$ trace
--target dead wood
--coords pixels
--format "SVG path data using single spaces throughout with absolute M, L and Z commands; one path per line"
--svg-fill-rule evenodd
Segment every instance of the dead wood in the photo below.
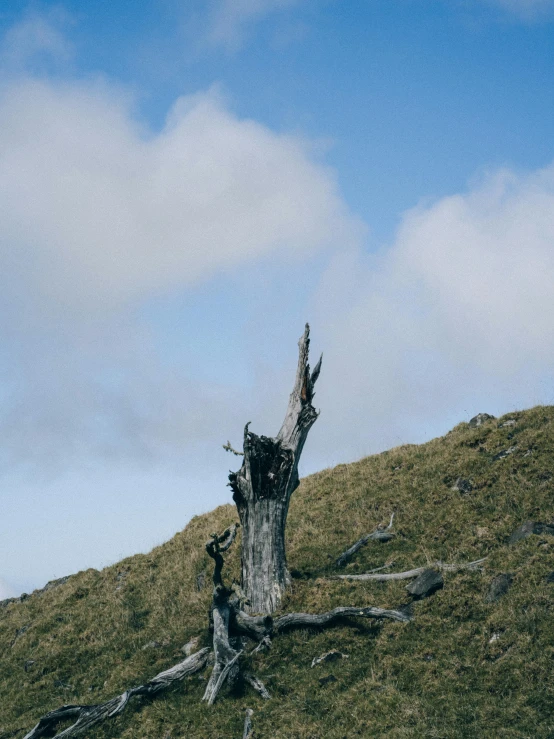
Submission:
M 246 712 L 243 734 L 243 739 L 252 739 L 252 725 L 251 718 L 253 714 L 253 710 L 247 707 Z
M 270 614 L 279 607 L 284 592 L 290 581 L 285 555 L 285 529 L 291 495 L 299 484 L 298 463 L 309 431 L 318 415 L 312 404 L 315 384 L 320 373 L 321 358 L 311 373 L 309 365 L 309 327 L 306 323 L 305 331 L 299 342 L 299 355 L 296 376 L 284 421 L 276 437 L 258 436 L 249 430 L 249 424 L 244 428 L 243 461 L 240 471 L 229 473 L 229 481 L 242 525 L 242 586 L 248 600 L 247 609 L 254 613 Z
M 343 568 L 356 552 L 371 540 L 383 542 L 390 541 L 395 535 L 392 530 L 394 516 L 394 512 L 391 516 L 390 521 L 387 527 L 382 526 L 378 526 L 375 530 L 370 533 L 365 535 L 356 542 L 348 549 L 339 556 L 336 561 L 336 565 Z
M 80 736 L 99 723 L 122 713 L 131 698 L 138 695 L 152 697 L 167 689 L 172 685 L 195 673 L 204 668 L 210 649 L 204 648 L 167 670 L 158 674 L 151 680 L 145 684 L 128 689 L 121 694 L 102 704 L 94 705 L 67 705 L 50 712 L 41 718 L 37 724 L 29 733 L 25 735 L 24 739 L 37 739 L 41 737 L 53 737 L 52 733 L 60 723 L 70 719 L 77 719 L 73 724 L 59 733 L 55 734 L 54 739 Z
M 390 619 L 403 622 L 407 622 L 411 620 L 410 616 L 401 611 L 383 609 L 375 607 L 338 607 L 330 611 L 322 614 L 291 613 L 275 619 L 274 624 L 274 630 L 276 634 L 294 628 L 323 628 L 331 625 L 342 618 L 349 617 L 357 617 L 381 619 Z
M 371 581 L 384 582 L 388 581 L 410 579 L 419 576 L 428 568 L 433 568 L 445 571 L 455 571 L 467 569 L 472 570 L 480 569 L 480 565 L 488 558 L 485 557 L 469 563 L 453 564 L 445 563 L 438 561 L 426 566 L 406 571 L 394 573 L 377 573 L 374 571 L 357 575 L 353 574 L 339 575 L 330 576 L 328 579 L 342 579 L 364 581 Z
M 254 675 L 250 673 L 244 673 L 243 677 L 246 682 L 251 685 L 255 691 L 259 693 L 262 698 L 267 700 L 271 697 L 268 691 L 262 681 Z
M 220 535 L 213 533 L 211 539 L 206 544 L 206 550 L 209 556 L 214 560 L 213 589 L 213 596 L 211 612 L 211 619 L 213 626 L 213 642 L 215 662 L 202 700 L 212 705 L 228 676 L 233 681 L 238 674 L 238 668 L 237 661 L 241 653 L 232 647 L 229 640 L 229 631 L 232 609 L 230 598 L 234 592 L 225 587 L 222 577 L 222 571 L 224 563 L 222 553 L 228 550 L 236 536 L 237 524 L 233 524 Z

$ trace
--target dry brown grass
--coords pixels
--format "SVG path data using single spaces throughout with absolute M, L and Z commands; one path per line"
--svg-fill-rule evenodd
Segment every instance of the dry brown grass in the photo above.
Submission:
M 554 737 L 552 664 L 554 655 L 553 586 L 545 576 L 554 569 L 554 538 L 534 535 L 510 548 L 505 540 L 526 519 L 554 521 L 554 407 L 541 407 L 509 415 L 517 424 L 501 427 L 501 419 L 474 430 L 462 423 L 444 437 L 420 446 L 403 446 L 349 465 L 341 465 L 304 479 L 292 499 L 288 530 L 288 561 L 297 574 L 283 610 L 321 611 L 340 604 L 395 607 L 406 602 L 405 583 L 352 583 L 325 579 L 335 571 L 334 559 L 350 544 L 395 512 L 396 539 L 387 544 L 368 543 L 348 566 L 346 572 L 364 572 L 394 558 L 394 569 L 406 569 L 439 559 L 464 562 L 488 555 L 484 572 L 445 573 L 445 589 L 415 605 L 415 619 L 409 624 L 359 622 L 318 633 L 296 632 L 278 638 L 269 654 L 255 656 L 255 669 L 274 697 L 265 703 L 250 692 L 226 694 L 211 709 L 199 703 L 204 683 L 195 677 L 176 691 L 155 701 L 132 705 L 120 718 L 91 734 L 91 739 L 189 737 L 195 739 L 240 736 L 245 706 L 253 707 L 256 737 L 269 739 L 341 739 L 345 737 Z M 143 682 L 180 659 L 179 647 L 198 633 L 208 643 L 206 627 L 210 598 L 210 562 L 202 547 L 209 535 L 237 519 L 233 506 L 224 506 L 194 520 L 167 544 L 98 572 L 92 569 L 75 575 L 63 586 L 0 609 L 0 737 L 21 737 L 43 713 L 63 703 L 101 702 L 131 685 Z M 513 587 L 498 603 L 486 604 L 483 596 L 492 577 L 501 571 L 514 573 Z M 337 647 L 350 659 L 310 668 L 312 657 Z M 239 575 L 239 547 L 230 553 L 225 574 L 228 579 Z M 474 489 L 466 495 L 451 489 L 457 477 L 470 478 Z M 515 453 L 495 462 L 495 453 L 517 444 Z M 207 585 L 198 593 L 195 578 L 205 572 Z M 332 673 L 337 681 L 321 687 L 318 678 Z M 152 640 L 161 646 L 143 649 Z

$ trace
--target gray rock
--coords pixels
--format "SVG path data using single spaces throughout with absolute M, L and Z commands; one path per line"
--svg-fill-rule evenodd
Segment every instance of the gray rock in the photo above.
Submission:
M 516 420 L 514 419 L 509 419 L 504 422 L 498 425 L 500 426 L 497 427 L 502 428 L 512 426 L 516 424 Z
M 143 645 L 142 649 L 143 651 L 149 649 L 155 649 L 160 647 L 163 645 L 159 642 L 154 640 Z
M 512 454 L 516 450 L 517 446 L 515 445 L 513 446 L 512 446 L 507 449 L 500 451 L 500 452 L 493 456 L 492 461 L 497 461 L 502 459 Z
M 524 523 L 513 532 L 509 538 L 507 543 L 511 545 L 516 543 L 521 540 L 526 538 L 532 534 L 539 535 L 545 534 L 554 536 L 554 525 L 541 522 L 537 522 L 529 520 Z
M 427 597 L 439 589 L 443 587 L 444 583 L 441 573 L 436 570 L 429 568 L 419 575 L 416 579 L 406 586 L 406 590 L 415 598 L 422 598 Z
M 451 489 L 463 493 L 468 493 L 472 491 L 473 487 L 469 480 L 461 478 L 458 478 L 454 484 Z
M 495 420 L 495 417 L 486 413 L 480 413 L 475 416 L 469 421 L 469 426 L 473 428 L 483 425 L 486 421 L 491 420 Z
M 199 592 L 203 590 L 205 583 L 206 577 L 206 573 L 202 572 L 196 576 L 196 587 Z
M 510 573 L 502 573 L 493 578 L 489 586 L 489 589 L 485 597 L 485 602 L 490 603 L 496 602 L 508 592 L 513 580 L 513 575 Z

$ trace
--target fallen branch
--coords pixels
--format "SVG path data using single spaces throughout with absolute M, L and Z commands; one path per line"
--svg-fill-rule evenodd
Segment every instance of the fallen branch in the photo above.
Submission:
M 208 705 L 213 705 L 219 691 L 242 653 L 242 651 L 235 653 L 234 657 L 225 663 L 223 667 L 218 672 L 217 677 L 215 666 L 210 679 L 212 686 L 208 685 L 203 700 L 207 701 Z
M 480 566 L 488 557 L 483 558 L 469 563 L 461 564 L 449 564 L 438 561 L 429 565 L 402 572 L 392 573 L 384 573 L 378 574 L 374 571 L 357 575 L 353 574 L 331 576 L 326 579 L 342 579 L 364 581 L 373 581 L 382 582 L 408 579 L 416 577 L 423 573 L 426 569 L 433 568 L 444 571 L 455 571 L 467 569 L 471 570 L 480 569 Z
M 360 608 L 352 607 L 338 607 L 328 612 L 320 614 L 293 613 L 282 616 L 274 621 L 274 629 L 277 634 L 292 628 L 299 628 L 326 627 L 338 620 L 347 617 L 357 617 L 383 619 L 390 619 L 403 622 L 407 622 L 411 620 L 410 616 L 402 611 L 382 609 L 375 607 L 364 607 Z
M 245 681 L 257 692 L 259 693 L 262 698 L 267 700 L 271 697 L 268 691 L 262 681 L 254 675 L 246 672 L 243 676 Z
M 253 714 L 253 710 L 247 707 L 246 711 L 246 715 L 244 725 L 243 735 L 243 739 L 251 739 L 252 735 L 252 725 L 251 718 Z
M 354 554 L 361 548 L 371 540 L 383 542 L 386 542 L 392 539 L 395 535 L 392 531 L 394 516 L 394 512 L 391 516 L 390 521 L 387 527 L 379 526 L 372 532 L 365 535 L 337 558 L 336 565 L 340 567 L 344 567 Z
M 53 737 L 57 739 L 79 736 L 106 719 L 111 718 L 122 713 L 131 698 L 137 695 L 147 696 L 151 697 L 165 690 L 175 683 L 180 681 L 205 667 L 210 649 L 204 648 L 167 670 L 158 674 L 146 684 L 134 687 L 102 704 L 96 705 L 66 705 L 49 713 L 42 717 L 34 728 L 23 739 L 36 739 L 47 736 L 52 738 L 52 733 L 58 724 L 69 719 L 76 719 L 75 723 Z

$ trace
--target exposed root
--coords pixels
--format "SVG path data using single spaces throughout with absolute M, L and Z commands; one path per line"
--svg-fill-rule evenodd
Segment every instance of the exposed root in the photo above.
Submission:
M 258 678 L 252 674 L 248 673 L 244 673 L 243 676 L 245 681 L 252 686 L 254 690 L 259 693 L 262 698 L 267 700 L 271 697 L 268 691 L 262 681 Z
M 357 617 L 383 619 L 390 619 L 403 622 L 407 622 L 412 619 L 408 614 L 402 611 L 381 609 L 376 607 L 364 607 L 360 608 L 352 607 L 338 607 L 330 611 L 322 614 L 291 613 L 277 618 L 274 622 L 274 631 L 278 633 L 294 628 L 326 627 L 340 619 L 347 617 Z
M 357 551 L 371 540 L 383 542 L 386 542 L 392 539 L 395 535 L 392 530 L 394 517 L 395 513 L 392 513 L 388 527 L 379 526 L 372 532 L 365 535 L 337 558 L 336 565 L 343 568 Z
M 55 734 L 54 739 L 80 736 L 99 723 L 122 713 L 131 698 L 137 695 L 147 696 L 151 697 L 165 690 L 175 683 L 180 681 L 205 667 L 210 648 L 204 648 L 167 670 L 158 674 L 146 684 L 134 687 L 102 704 L 96 705 L 66 705 L 49 713 L 42 717 L 34 728 L 23 739 L 36 739 L 47 736 L 52 737 L 52 733 L 60 723 L 70 719 L 76 719 L 75 723 L 59 733 Z

